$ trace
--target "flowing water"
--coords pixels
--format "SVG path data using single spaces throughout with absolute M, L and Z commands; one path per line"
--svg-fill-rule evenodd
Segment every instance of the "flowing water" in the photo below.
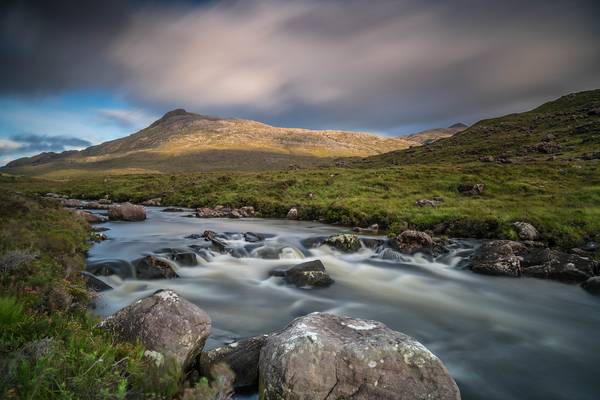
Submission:
M 326 247 L 312 248 L 310 239 L 341 232 L 343 228 L 308 222 L 254 219 L 233 220 L 184 218 L 185 213 L 167 213 L 149 207 L 147 220 L 143 222 L 106 222 L 108 240 L 93 246 L 89 253 L 90 260 L 119 259 L 130 261 L 163 248 L 187 249 L 191 246 L 206 246 L 204 239 L 189 239 L 185 237 L 208 229 L 227 234 L 228 244 L 236 248 L 235 257 L 196 249 L 201 255 L 198 266 L 178 268 L 179 279 L 147 281 L 121 280 L 115 276 L 101 277 L 115 289 L 102 293 L 97 302 L 96 313 L 107 315 L 161 288 L 171 288 L 206 311 L 213 320 L 213 333 L 207 344 L 207 349 L 238 339 L 273 331 L 281 328 L 294 318 L 315 311 L 321 311 L 382 321 L 390 327 L 414 337 L 441 358 L 460 387 L 464 400 L 545 399 L 600 400 L 600 298 L 589 295 L 578 287 L 544 280 L 501 278 L 474 274 L 464 267 L 479 244 L 475 241 L 455 241 L 449 253 L 434 259 L 420 255 L 412 257 L 400 256 L 389 249 L 364 249 L 354 254 L 342 254 Z M 280 277 L 269 277 L 268 272 L 275 267 L 298 264 L 302 260 L 322 260 L 335 283 L 328 288 L 308 290 L 284 285 Z M 257 232 L 268 236 L 262 243 L 247 243 L 242 236 L 242 232 Z

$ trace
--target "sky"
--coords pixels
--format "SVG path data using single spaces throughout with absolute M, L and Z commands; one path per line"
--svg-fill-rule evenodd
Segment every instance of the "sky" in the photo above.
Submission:
M 77 149 L 130 134 L 146 126 L 171 109 L 180 108 L 203 114 L 254 119 L 277 126 L 368 131 L 386 135 L 400 135 L 461 122 L 467 123 L 512 112 L 523 111 L 568 93 L 600 87 L 600 2 L 577 0 L 514 1 L 468 0 L 443 1 L 407 0 L 315 0 L 171 1 L 147 0 L 31 1 L 3 0 L 0 4 L 0 163 L 41 152 Z

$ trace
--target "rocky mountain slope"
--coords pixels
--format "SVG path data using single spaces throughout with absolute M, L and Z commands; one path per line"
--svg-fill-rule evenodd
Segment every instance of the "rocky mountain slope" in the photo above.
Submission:
M 199 171 L 228 169 L 255 170 L 286 167 L 293 165 L 309 166 L 324 163 L 336 157 L 367 156 L 420 145 L 423 141 L 418 135 L 410 137 L 385 137 L 367 133 L 326 130 L 319 131 L 294 128 L 281 128 L 250 120 L 220 118 L 201 115 L 178 109 L 169 112 L 148 127 L 129 136 L 90 147 L 84 150 L 59 153 L 46 153 L 13 161 L 4 168 L 5 172 L 37 175 L 52 174 L 57 171 L 77 173 L 78 171 L 155 172 Z
M 530 111 L 481 121 L 449 138 L 439 140 L 426 146 L 391 152 L 381 155 L 376 155 L 357 162 L 362 165 L 425 163 L 448 163 L 483 162 L 508 163 L 531 162 L 546 160 L 567 161 L 576 159 L 587 160 L 600 159 L 600 89 L 566 95 L 556 100 L 544 104 Z
M 468 128 L 468 126 L 462 123 L 457 123 L 447 128 L 438 128 L 426 130 L 410 135 L 404 136 L 404 138 L 418 143 L 422 145 L 425 144 L 430 144 L 438 140 L 450 137 Z

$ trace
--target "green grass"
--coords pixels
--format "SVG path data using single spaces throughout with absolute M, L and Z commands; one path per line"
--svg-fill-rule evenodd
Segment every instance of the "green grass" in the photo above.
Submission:
M 192 174 L 105 176 L 54 181 L 9 177 L 0 178 L 0 186 L 10 186 L 26 192 L 40 194 L 50 191 L 59 192 L 73 197 L 95 199 L 108 195 L 115 200 L 139 202 L 161 196 L 164 204 L 193 207 L 222 204 L 231 206 L 252 205 L 265 217 L 284 217 L 291 206 L 298 206 L 302 219 L 363 226 L 378 222 L 382 228 L 395 232 L 406 228 L 431 229 L 448 236 L 478 237 L 515 237 L 511 222 L 528 221 L 535 225 L 549 244 L 566 247 L 578 245 L 585 240 L 597 237 L 600 230 L 600 163 L 595 161 L 565 162 L 556 161 L 506 165 L 473 163 L 454 165 L 423 165 L 385 166 L 370 168 L 329 168 L 253 173 L 200 173 Z M 485 183 L 483 196 L 464 196 L 455 189 L 462 183 Z M 437 208 L 415 206 L 416 200 L 441 195 L 445 202 Z
M 159 368 L 143 356 L 142 346 L 115 342 L 107 333 L 94 328 L 98 320 L 86 311 L 91 299 L 81 279 L 80 272 L 84 264 L 84 253 L 88 248 L 86 227 L 70 213 L 49 203 L 35 201 L 10 190 L 3 190 L 0 194 L 0 355 L 0 399 L 136 399 L 140 398 L 173 399 L 182 393 L 181 372 L 167 364 Z M 206 399 L 211 397 L 193 396 L 198 390 L 191 390 L 192 398 Z

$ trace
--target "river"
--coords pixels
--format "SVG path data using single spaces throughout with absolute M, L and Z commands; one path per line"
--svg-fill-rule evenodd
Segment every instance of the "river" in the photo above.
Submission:
M 108 240 L 94 245 L 89 252 L 89 260 L 119 259 L 130 261 L 163 248 L 189 249 L 205 240 L 184 238 L 208 229 L 227 234 L 229 244 L 241 250 L 243 257 L 202 252 L 205 258 L 199 257 L 200 265 L 178 268 L 179 279 L 147 281 L 121 280 L 115 276 L 101 277 L 115 289 L 100 293 L 95 311 L 103 317 L 161 288 L 171 288 L 206 311 L 213 320 L 213 332 L 207 344 L 207 349 L 239 339 L 280 329 L 294 318 L 315 311 L 319 311 L 377 320 L 420 341 L 442 360 L 458 384 L 464 400 L 551 399 L 577 400 L 600 399 L 600 298 L 588 294 L 576 286 L 528 278 L 515 279 L 477 275 L 466 268 L 469 256 L 479 247 L 477 241 L 455 240 L 450 252 L 434 259 L 421 255 L 400 257 L 389 250 L 376 251 L 365 248 L 356 253 L 342 254 L 325 247 L 311 248 L 311 239 L 341 232 L 344 228 L 309 222 L 260 219 L 212 219 L 184 218 L 190 212 L 174 213 L 161 212 L 159 208 L 148 208 L 148 219 L 143 222 L 106 222 Z M 328 288 L 307 290 L 285 285 L 279 277 L 269 277 L 268 272 L 275 267 L 298 264 L 301 259 L 322 261 L 335 283 Z M 244 241 L 242 232 L 255 232 L 269 236 L 263 242 L 250 244 Z

